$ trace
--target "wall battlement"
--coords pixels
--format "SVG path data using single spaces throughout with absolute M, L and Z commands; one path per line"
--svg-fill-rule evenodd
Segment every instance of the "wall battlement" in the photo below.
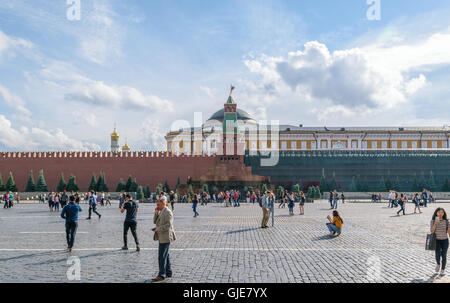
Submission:
M 161 151 L 138 151 L 122 152 L 88 151 L 58 151 L 56 152 L 0 152 L 0 159 L 17 158 L 57 158 L 61 159 L 68 158 L 84 158 L 88 159 L 97 158 L 199 158 L 197 157 L 206 158 L 212 158 L 216 155 L 208 155 L 204 154 L 198 155 L 176 154 L 171 152 Z

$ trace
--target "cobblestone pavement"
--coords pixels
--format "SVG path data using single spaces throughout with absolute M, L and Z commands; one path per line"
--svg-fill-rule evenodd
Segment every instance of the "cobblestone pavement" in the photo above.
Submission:
M 372 204 L 348 203 L 338 206 L 345 222 L 343 232 L 339 237 L 330 238 L 325 225 L 327 216 L 331 211 L 326 200 L 305 205 L 306 215 L 299 217 L 297 204 L 294 216 L 288 216 L 288 209 L 275 209 L 275 227 L 260 230 L 261 210 L 258 205 L 243 205 L 238 208 L 227 208 L 214 204 L 199 207 L 200 216 L 193 219 L 191 205 L 175 204 L 175 227 L 178 239 L 171 247 L 170 254 L 175 277 L 162 283 L 185 282 L 358 282 L 449 282 L 448 277 L 434 277 L 434 252 L 424 251 L 424 243 L 435 204 L 425 209 L 423 214 L 395 217 L 396 209 L 387 208 L 385 204 Z M 57 213 L 50 213 L 44 204 L 22 204 L 10 209 L 0 208 L 0 282 L 67 282 L 68 256 L 78 256 L 81 262 L 81 282 L 147 282 L 157 274 L 157 243 L 152 240 L 152 221 L 154 204 L 142 204 L 138 217 L 138 232 L 142 248 L 141 252 L 135 252 L 131 234 L 129 234 L 129 251 L 121 251 L 123 216 L 116 205 L 98 208 L 102 216 L 101 220 L 94 216 L 90 221 L 84 220 L 87 214 L 87 207 L 83 204 L 74 251 L 70 254 L 65 252 L 64 222 Z M 413 205 L 408 205 L 407 213 L 413 212 Z

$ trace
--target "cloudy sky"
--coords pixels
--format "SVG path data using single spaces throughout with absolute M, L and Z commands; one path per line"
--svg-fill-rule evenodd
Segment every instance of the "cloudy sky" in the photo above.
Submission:
M 133 150 L 160 149 L 164 147 L 164 134 L 171 128 L 174 121 L 185 120 L 192 124 L 195 111 L 202 112 L 204 121 L 226 102 L 230 83 L 236 87 L 234 97 L 240 107 L 258 119 L 278 120 L 283 124 L 314 126 L 440 126 L 450 123 L 450 3 L 446 1 L 381 0 L 381 19 L 373 21 L 366 17 L 370 7 L 365 0 L 330 1 L 231 0 L 223 1 L 197 0 L 170 0 L 158 1 L 80 0 L 80 20 L 72 20 L 78 16 L 72 0 L 0 0 L 0 150 L 109 150 L 109 137 L 115 122 L 123 145 L 126 137 Z

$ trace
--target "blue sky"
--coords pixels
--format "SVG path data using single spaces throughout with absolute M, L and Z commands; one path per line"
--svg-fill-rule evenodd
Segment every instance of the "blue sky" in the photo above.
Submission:
M 122 145 L 126 138 L 133 149 L 161 149 L 164 145 L 164 135 L 176 120 L 186 120 L 192 123 L 194 110 L 202 112 L 204 120 L 221 107 L 227 97 L 230 83 L 237 87 L 233 95 L 239 106 L 258 119 L 278 120 L 282 123 L 301 124 L 309 126 L 416 126 L 449 124 L 450 102 L 448 83 L 450 79 L 450 2 L 441 0 L 431 1 L 381 0 L 381 21 L 369 21 L 365 14 L 370 7 L 365 0 L 327 1 L 282 1 L 258 0 L 236 1 L 149 1 L 81 0 L 81 21 L 69 21 L 65 14 L 69 6 L 65 0 L 43 1 L 0 0 L 0 150 L 64 150 L 109 149 L 109 135 L 116 121 Z

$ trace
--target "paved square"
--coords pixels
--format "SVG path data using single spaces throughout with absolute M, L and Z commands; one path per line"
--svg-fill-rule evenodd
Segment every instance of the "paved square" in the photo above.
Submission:
M 449 282 L 447 277 L 437 279 L 433 275 L 434 265 L 434 252 L 424 251 L 424 243 L 432 213 L 439 203 L 424 209 L 424 214 L 395 217 L 396 209 L 387 208 L 387 203 L 379 204 L 348 203 L 338 206 L 345 222 L 342 235 L 330 239 L 325 225 L 330 206 L 325 200 L 305 205 L 306 216 L 298 216 L 298 204 L 295 210 L 295 216 L 288 216 L 288 209 L 275 209 L 275 228 L 259 229 L 262 211 L 258 205 L 243 205 L 239 208 L 225 208 L 215 203 L 199 207 L 200 217 L 193 218 L 191 205 L 175 204 L 175 228 L 178 239 L 171 247 L 171 260 L 175 278 L 162 282 L 295 282 Z M 142 204 L 138 217 L 138 234 L 141 242 L 142 252 L 135 252 L 131 232 L 129 236 L 129 251 L 121 251 L 124 214 L 120 214 L 117 204 L 98 208 L 103 217 L 100 221 L 94 214 L 92 220 L 86 221 L 87 205 L 83 204 L 75 246 L 71 254 L 64 252 L 65 244 L 64 222 L 57 213 L 50 213 L 45 204 L 20 204 L 11 209 L 0 209 L 0 282 L 69 282 L 66 273 L 69 267 L 67 261 L 69 256 L 78 256 L 81 261 L 81 282 L 147 282 L 157 274 L 157 242 L 152 241 L 152 235 L 154 204 Z M 408 203 L 407 213 L 413 212 L 413 205 Z M 450 204 L 441 204 L 445 208 L 449 211 Z

